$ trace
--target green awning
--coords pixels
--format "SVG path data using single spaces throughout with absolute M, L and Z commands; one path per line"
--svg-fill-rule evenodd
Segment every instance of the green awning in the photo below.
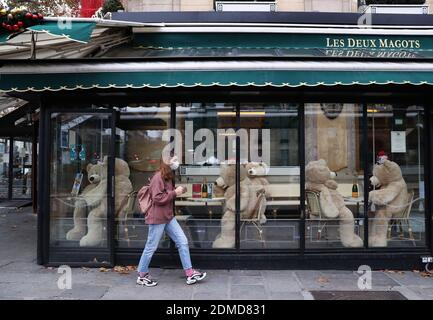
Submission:
M 132 88 L 161 88 L 225 86 L 286 87 L 312 86 L 409 84 L 416 85 L 433 85 L 433 63 L 427 62 L 336 61 L 268 61 L 254 60 L 248 61 L 238 60 L 216 61 L 108 62 L 80 63 L 67 62 L 61 63 L 27 63 L 4 65 L 0 68 L 0 91 L 5 92 L 37 92 L 85 89 Z
M 89 41 L 92 33 L 97 23 L 91 22 L 73 22 L 66 20 L 60 20 L 56 22 L 53 21 L 47 22 L 41 25 L 36 25 L 32 27 L 27 28 L 34 31 L 45 32 L 52 35 L 66 37 L 71 40 L 85 43 Z
M 26 29 L 29 30 L 39 32 L 44 32 L 50 34 L 54 36 L 58 36 L 65 37 L 73 41 L 81 42 L 86 43 L 89 41 L 93 31 L 96 26 L 96 22 L 84 22 L 70 21 L 66 20 L 52 21 L 47 21 L 40 25 L 36 25 Z M 11 34 L 0 33 L 0 42 L 6 42 Z

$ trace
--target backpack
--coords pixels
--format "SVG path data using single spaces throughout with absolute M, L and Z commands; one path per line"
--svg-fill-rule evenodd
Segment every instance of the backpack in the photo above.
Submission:
M 138 192 L 137 197 L 140 209 L 142 213 L 146 216 L 147 216 L 149 210 L 152 206 L 153 202 L 151 196 L 150 186 L 148 185 L 144 185 Z

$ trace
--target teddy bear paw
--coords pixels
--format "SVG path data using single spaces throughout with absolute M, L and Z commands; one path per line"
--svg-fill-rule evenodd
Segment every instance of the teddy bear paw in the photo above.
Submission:
M 89 235 L 85 235 L 80 241 L 80 246 L 83 247 L 92 247 L 99 246 L 101 242 L 100 240 L 93 238 L 89 237 Z
M 66 234 L 66 239 L 72 241 L 70 240 L 75 241 L 80 240 L 85 234 L 85 230 L 75 229 L 76 228 L 72 229 Z
M 351 241 L 346 242 L 343 244 L 347 247 L 351 247 L 353 248 L 358 247 L 362 247 L 363 245 L 363 240 L 358 236 L 356 235 L 355 234 L 351 240 Z
M 374 236 L 369 238 L 369 247 L 386 247 L 387 245 L 387 241 L 386 239 L 387 238 L 383 239 L 379 237 Z
M 212 247 L 215 248 L 234 248 L 235 244 L 235 239 L 231 237 L 230 238 L 224 237 L 218 237 L 213 243 Z

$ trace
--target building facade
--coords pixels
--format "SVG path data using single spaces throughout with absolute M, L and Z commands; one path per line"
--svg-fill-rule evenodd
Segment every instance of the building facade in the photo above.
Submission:
M 213 11 L 216 9 L 215 0 L 122 0 L 125 10 L 129 12 L 167 11 Z M 332 12 L 358 12 L 360 4 L 360 0 L 277 0 L 273 1 L 267 1 L 265 2 L 275 3 L 275 11 L 285 12 L 283 11 Z M 433 2 L 432 0 L 426 0 L 424 4 L 431 6 Z M 413 1 L 407 1 L 408 6 L 409 5 L 413 4 Z M 224 2 L 236 2 L 240 3 L 243 1 L 229 1 Z
M 431 87 L 433 83 L 433 21 L 431 15 L 376 15 L 370 30 L 359 28 L 359 13 L 272 13 L 121 12 L 113 14 L 113 23 L 121 22 L 130 31 L 131 41 L 104 52 L 103 59 L 96 57 L 57 60 L 7 61 L 0 67 L 0 90 L 30 102 L 38 112 L 38 263 L 48 265 L 102 266 L 137 263 L 147 238 L 147 226 L 137 203 L 137 193 L 158 168 L 162 154 L 167 150 L 177 155 L 181 163 L 172 183 L 186 187 L 187 193 L 175 199 L 173 212 L 187 236 L 194 262 L 201 267 L 224 268 L 310 268 L 355 269 L 362 264 L 377 268 L 422 268 L 422 257 L 432 256 L 432 197 L 433 121 Z M 178 266 L 175 244 L 165 236 L 153 261 L 154 266 Z M 337 20 L 344 28 L 334 25 Z

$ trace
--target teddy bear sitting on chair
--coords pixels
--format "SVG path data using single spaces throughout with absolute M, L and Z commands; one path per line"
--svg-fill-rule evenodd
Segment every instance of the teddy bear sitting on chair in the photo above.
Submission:
M 87 165 L 87 171 L 88 179 L 90 183 L 75 200 L 75 206 L 73 215 L 74 221 L 74 226 L 66 235 L 67 240 L 79 240 L 82 247 L 89 247 L 100 246 L 105 238 L 104 233 L 104 227 L 107 216 L 107 179 L 108 157 L 105 157 L 103 162 Z M 115 211 L 116 215 L 120 215 L 126 204 L 125 200 L 133 189 L 131 182 L 129 179 L 130 172 L 128 164 L 123 159 L 115 158 Z M 90 211 L 87 217 L 87 226 L 86 223 L 86 217 L 87 211 Z

